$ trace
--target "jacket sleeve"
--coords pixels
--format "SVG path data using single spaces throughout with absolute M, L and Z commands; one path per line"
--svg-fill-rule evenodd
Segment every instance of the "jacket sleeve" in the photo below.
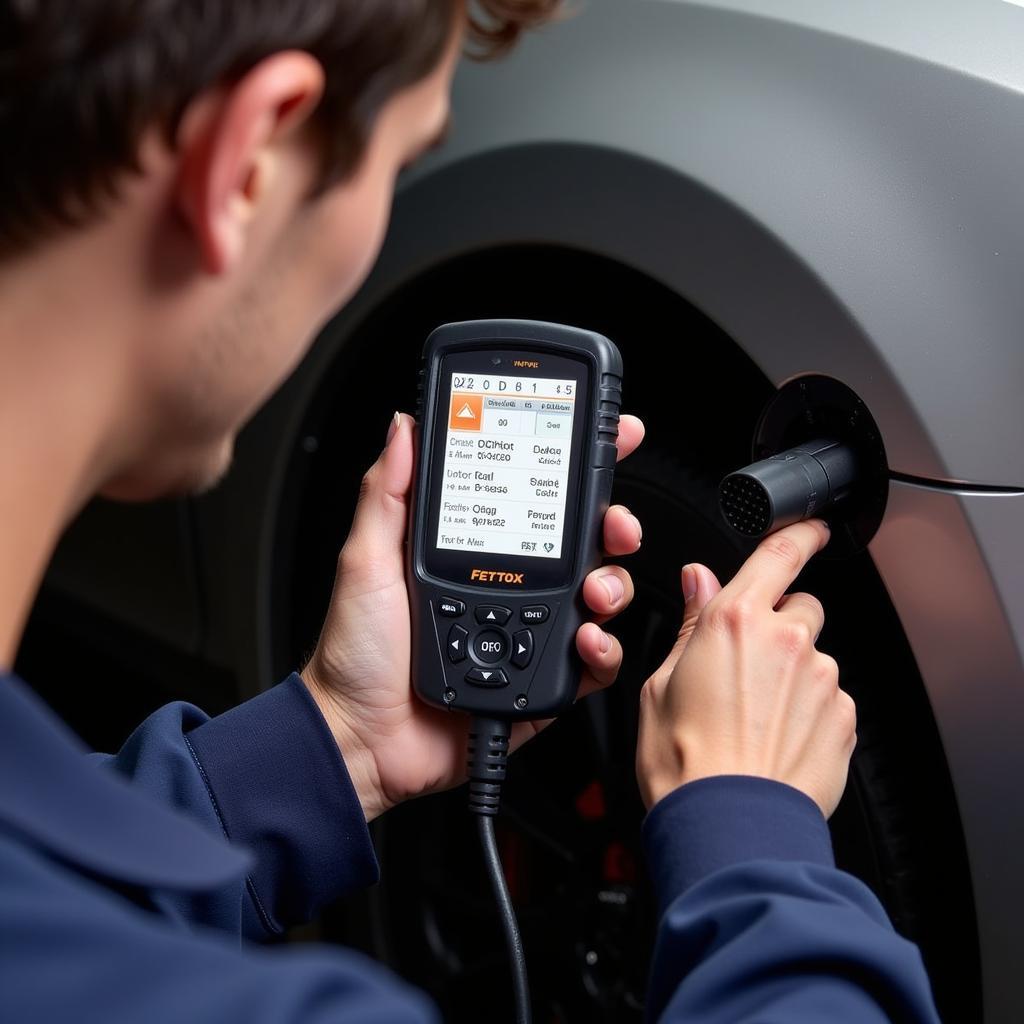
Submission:
M 362 809 L 333 736 L 298 674 L 293 674 L 274 688 L 212 719 L 190 704 L 178 702 L 161 708 L 142 723 L 116 755 L 97 755 L 158 799 L 181 810 L 252 854 L 253 866 L 245 882 L 245 892 L 213 893 L 200 899 L 163 893 L 156 899 L 161 909 L 186 923 L 215 926 L 259 941 L 310 919 L 320 907 L 347 892 L 376 882 L 380 873 Z
M 352 951 L 302 945 L 269 949 L 243 945 L 221 932 L 195 926 L 191 931 L 167 926 L 166 922 L 38 852 L 0 827 L 0 999 L 3 1020 L 44 1024 L 183 1024 L 343 1024 L 438 1024 L 437 1011 L 423 993 L 417 992 L 368 958 Z
M 661 911 L 647 1007 L 648 1020 L 729 1024 L 940 1024 L 918 948 L 896 934 L 878 900 L 858 879 L 835 868 L 826 821 L 813 801 L 798 790 L 772 780 L 743 776 L 720 776 L 687 783 L 656 804 L 643 823 L 644 841 Z

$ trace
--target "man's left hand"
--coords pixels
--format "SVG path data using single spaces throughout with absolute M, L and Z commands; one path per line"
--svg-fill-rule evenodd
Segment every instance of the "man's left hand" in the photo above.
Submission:
M 413 422 L 410 416 L 396 414 L 385 449 L 364 477 L 350 532 L 341 552 L 331 602 L 316 650 L 301 674 L 337 741 L 368 821 L 407 798 L 452 787 L 465 780 L 466 745 L 469 717 L 430 707 L 413 695 L 410 676 L 410 608 L 404 572 L 403 551 L 414 457 Z M 621 664 L 622 650 L 617 639 L 603 630 L 600 625 L 629 606 L 634 590 L 629 573 L 619 566 L 605 565 L 593 571 L 584 581 L 583 597 L 594 618 L 580 627 L 575 641 L 585 667 L 578 693 L 579 698 L 613 683 Z M 639 521 L 621 505 L 609 508 L 604 524 L 604 549 L 611 557 L 634 553 L 641 543 Z M 638 418 L 624 414 L 619 423 L 618 458 L 631 454 L 643 439 L 644 427 Z M 513 725 L 510 746 L 514 750 L 548 723 L 522 722 Z

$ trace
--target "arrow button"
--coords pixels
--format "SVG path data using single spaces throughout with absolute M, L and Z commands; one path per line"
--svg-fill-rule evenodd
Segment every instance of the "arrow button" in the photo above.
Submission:
M 527 629 L 516 632 L 513 636 L 513 653 L 510 662 L 517 668 L 524 669 L 529 665 L 533 655 L 534 643 L 532 632 Z
M 448 656 L 451 663 L 455 664 L 463 661 L 466 657 L 466 647 L 468 639 L 468 631 L 458 624 L 454 624 L 448 634 L 447 647 Z
M 501 687 L 507 685 L 509 681 L 507 676 L 503 670 L 499 669 L 486 669 L 476 668 L 467 673 L 466 677 L 466 681 L 474 685 L 484 687 Z
M 476 607 L 475 612 L 476 621 L 481 624 L 486 624 L 503 625 L 508 621 L 512 614 L 511 610 L 505 607 L 493 605 L 481 605 Z

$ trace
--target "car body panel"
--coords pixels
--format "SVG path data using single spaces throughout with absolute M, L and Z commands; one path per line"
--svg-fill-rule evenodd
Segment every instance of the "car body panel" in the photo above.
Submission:
M 885 519 L 869 549 L 895 604 L 923 677 L 943 741 L 959 805 L 974 882 L 987 1021 L 1012 1022 L 1024 1017 L 1024 996 L 1019 985 L 1020 911 L 1024 904 L 1024 877 L 1020 870 L 1020 852 L 1024 844 L 1024 815 L 1020 814 L 1021 738 L 1024 734 L 1024 654 L 1020 639 L 1024 634 L 1024 606 L 1020 592 L 1024 575 L 1024 549 L 1018 536 L 1024 519 L 1024 495 L 965 494 L 894 482 Z
M 1017 866 L 1024 830 L 1016 782 L 1024 770 L 1019 738 L 1024 732 L 1024 545 L 1024 418 L 1022 414 L 1024 218 L 1020 171 L 1024 164 L 1024 10 L 1000 0 L 978 3 L 816 3 L 779 0 L 708 3 L 593 0 L 578 17 L 544 32 L 501 65 L 460 69 L 454 94 L 455 130 L 450 144 L 408 177 L 379 273 L 391 282 L 457 253 L 531 241 L 602 253 L 663 282 L 719 323 L 777 386 L 800 374 L 823 373 L 842 379 L 866 402 L 881 427 L 891 469 L 934 484 L 892 483 L 890 509 L 871 550 L 914 649 L 947 751 L 972 864 L 983 964 L 986 1020 L 1006 1023 L 1024 1018 L 1016 967 L 1024 889 Z M 651 360 L 675 341 L 667 324 L 665 338 L 651 339 Z M 1006 494 L 970 493 L 970 484 L 1006 487 Z
M 1024 486 L 1024 437 L 1017 393 L 1024 378 L 1024 348 L 1019 343 L 1023 299 L 1017 281 L 1024 254 L 1024 213 L 1019 172 L 1024 163 L 1024 133 L 1018 130 L 1024 74 L 1012 64 L 1012 54 L 1024 55 L 1024 11 L 1004 3 L 910 4 L 898 15 L 887 4 L 689 4 L 592 0 L 582 14 L 545 31 L 500 65 L 461 67 L 454 90 L 455 130 L 449 146 L 428 160 L 416 177 L 443 172 L 469 157 L 543 144 L 592 147 L 651 162 L 736 209 L 795 263 L 812 269 L 822 291 L 847 313 L 866 341 L 847 356 L 845 340 L 808 330 L 795 334 L 765 325 L 762 338 L 743 336 L 742 345 L 776 382 L 814 367 L 825 344 L 836 370 L 870 406 L 886 432 L 893 467 L 905 473 L 953 481 Z M 601 192 L 584 170 L 576 183 L 592 192 L 590 243 L 615 250 L 626 243 L 619 231 L 659 206 L 660 231 L 647 237 L 647 262 L 679 262 L 692 252 L 692 209 L 643 192 L 635 179 L 606 180 Z M 558 218 L 570 184 L 563 178 L 525 198 L 496 182 L 491 201 L 516 208 L 493 211 L 503 237 L 526 234 L 519 206 L 529 203 L 531 225 Z M 918 433 L 893 420 L 891 388 L 906 390 L 905 412 L 921 421 Z M 749 270 L 770 291 L 775 270 L 768 259 Z M 731 308 L 741 307 L 750 291 L 747 279 L 734 281 Z M 971 431 L 980 395 L 987 402 L 984 427 Z M 797 309 L 776 311 L 776 321 L 801 316 Z M 817 10 L 814 28 L 795 20 Z M 447 212 L 459 221 L 462 196 Z M 690 283 L 688 298 L 707 308 Z

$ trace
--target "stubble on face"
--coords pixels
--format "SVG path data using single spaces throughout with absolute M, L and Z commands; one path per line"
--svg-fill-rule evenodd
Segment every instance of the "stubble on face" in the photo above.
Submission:
M 217 485 L 230 471 L 236 436 L 297 364 L 309 346 L 309 339 L 289 328 L 289 319 L 282 307 L 286 301 L 291 247 L 284 244 L 279 251 L 269 257 L 263 270 L 254 276 L 216 322 L 210 323 L 194 337 L 183 341 L 185 369 L 163 394 L 159 421 L 167 426 L 151 464 L 151 480 L 146 489 L 154 496 L 202 495 Z

